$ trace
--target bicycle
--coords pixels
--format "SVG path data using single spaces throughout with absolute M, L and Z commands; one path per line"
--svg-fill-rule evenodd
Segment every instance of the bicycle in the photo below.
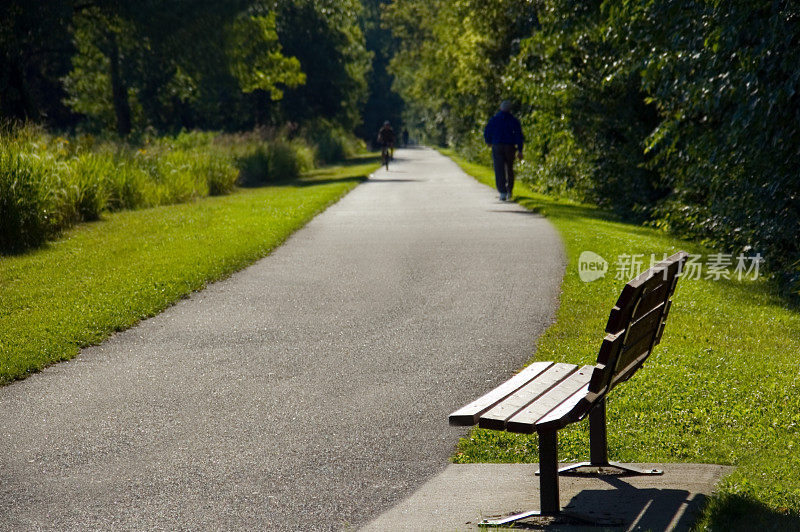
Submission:
M 385 166 L 386 170 L 389 171 L 389 162 L 392 157 L 390 150 L 391 149 L 389 145 L 382 145 L 381 157 L 382 165 Z

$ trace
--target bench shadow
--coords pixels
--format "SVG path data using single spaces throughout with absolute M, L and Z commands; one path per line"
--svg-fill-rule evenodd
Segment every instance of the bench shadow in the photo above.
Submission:
M 636 531 L 691 530 L 704 510 L 711 525 L 715 530 L 746 531 L 755 530 L 800 531 L 800 515 L 792 514 L 787 508 L 785 512 L 775 510 L 754 499 L 739 495 L 721 495 L 710 502 L 705 495 L 677 489 L 637 488 L 622 480 L 623 475 L 602 475 L 596 478 L 613 486 L 615 490 L 583 490 L 571 499 L 564 508 L 564 516 L 533 518 L 515 523 L 514 529 L 572 532 L 605 530 L 612 531 L 627 530 Z M 586 518 L 594 523 L 588 523 L 569 515 L 570 513 Z
M 518 522 L 515 527 L 520 529 L 553 531 L 612 530 L 654 531 L 659 530 L 689 530 L 705 506 L 707 498 L 705 495 L 677 489 L 637 488 L 626 482 L 616 475 L 602 475 L 594 478 L 611 484 L 615 489 L 611 490 L 584 490 L 572 498 L 564 507 L 564 515 L 555 517 L 541 517 Z

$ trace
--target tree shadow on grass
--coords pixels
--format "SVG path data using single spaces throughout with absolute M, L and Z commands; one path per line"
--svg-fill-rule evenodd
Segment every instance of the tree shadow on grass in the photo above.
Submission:
M 308 176 L 300 177 L 292 179 L 280 180 L 268 183 L 262 186 L 281 187 L 297 187 L 299 188 L 313 186 L 319 186 L 328 184 L 353 182 L 362 183 L 368 180 L 369 176 L 365 175 L 351 176 L 335 177 L 326 177 L 322 176 L 318 177 Z
M 730 494 L 723 494 L 711 500 L 706 510 L 705 515 L 708 529 L 714 530 L 737 531 L 748 532 L 754 530 L 785 531 L 800 531 L 800 515 L 793 514 L 786 510 L 785 512 L 777 511 L 751 498 L 740 495 Z
M 343 169 L 380 163 L 380 156 L 369 153 L 356 155 L 340 162 L 314 169 L 299 176 L 286 178 L 270 178 L 266 175 L 254 176 L 242 176 L 236 186 L 242 188 L 281 187 L 300 187 L 315 186 L 336 183 L 356 182 L 361 183 L 369 178 L 368 174 L 337 176 L 330 176 L 339 169 Z
M 620 217 L 610 212 L 591 206 L 569 203 L 563 203 L 558 200 L 524 195 L 515 196 L 515 201 L 527 209 L 535 213 L 555 216 L 567 218 L 586 218 L 606 221 L 623 223 Z M 636 227 L 633 223 L 631 227 Z

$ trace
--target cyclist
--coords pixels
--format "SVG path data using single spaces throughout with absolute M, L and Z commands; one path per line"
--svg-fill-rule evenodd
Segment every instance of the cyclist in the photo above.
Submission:
M 393 151 L 395 140 L 395 134 L 393 129 L 392 129 L 389 121 L 385 121 L 382 128 L 379 131 L 377 140 L 381 147 L 381 151 L 382 159 L 388 170 L 388 163 L 389 159 L 393 158 Z

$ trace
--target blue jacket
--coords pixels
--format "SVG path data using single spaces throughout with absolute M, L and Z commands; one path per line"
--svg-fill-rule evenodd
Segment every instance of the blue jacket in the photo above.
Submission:
M 520 123 L 510 112 L 504 111 L 498 111 L 488 122 L 484 130 L 484 139 L 487 144 L 503 144 L 516 145 L 518 150 L 522 151 L 524 140 Z

